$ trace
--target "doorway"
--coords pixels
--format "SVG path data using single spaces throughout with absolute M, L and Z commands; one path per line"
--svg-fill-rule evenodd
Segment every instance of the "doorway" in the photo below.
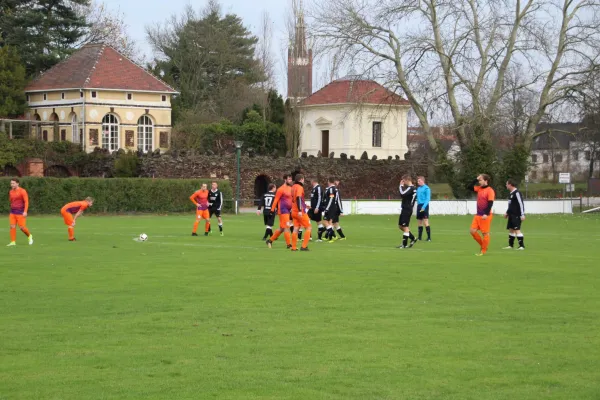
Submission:
M 322 140 L 321 151 L 323 157 L 329 157 L 329 130 L 322 130 L 321 132 L 322 136 Z

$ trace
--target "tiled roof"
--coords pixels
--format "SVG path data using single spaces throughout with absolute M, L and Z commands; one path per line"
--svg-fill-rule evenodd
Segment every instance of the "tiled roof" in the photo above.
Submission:
M 310 96 L 300 102 L 301 106 L 351 103 L 362 104 L 393 105 L 409 105 L 408 101 L 374 81 L 357 79 L 343 78 L 332 82 Z
M 144 69 L 130 60 L 108 45 L 100 44 L 89 44 L 84 46 L 68 58 L 44 73 L 28 85 L 25 91 L 56 90 L 63 89 L 84 88 L 130 90 L 141 91 L 176 93 L 174 89 L 154 76 Z

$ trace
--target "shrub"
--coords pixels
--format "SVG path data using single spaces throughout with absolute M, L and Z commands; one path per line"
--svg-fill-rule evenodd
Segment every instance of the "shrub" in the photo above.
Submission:
M 127 153 L 119 155 L 114 164 L 114 177 L 128 178 L 135 177 L 139 176 L 140 161 L 137 155 L 131 151 Z
M 188 197 L 195 191 L 199 189 L 202 183 L 206 183 L 210 186 L 211 180 L 203 179 L 161 179 L 139 178 L 115 178 L 111 179 L 93 178 L 44 178 L 22 177 L 21 186 L 27 190 L 30 198 L 30 212 L 34 214 L 58 214 L 62 206 L 71 201 L 82 200 L 89 195 L 95 198 L 94 206 L 89 209 L 89 213 L 124 213 L 129 212 L 160 213 L 193 211 L 193 206 Z M 218 181 L 220 190 L 224 193 L 224 212 L 230 211 L 234 208 L 232 202 L 228 200 L 233 198 L 233 194 L 229 181 Z M 7 193 L 10 187 L 10 178 L 0 178 L 0 192 Z M 0 204 L 0 213 L 8 214 L 9 210 L 9 203 L 3 200 Z

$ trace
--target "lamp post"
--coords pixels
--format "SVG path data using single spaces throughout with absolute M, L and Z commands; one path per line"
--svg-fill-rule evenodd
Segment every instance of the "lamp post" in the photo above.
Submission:
M 236 205 L 236 214 L 240 213 L 239 212 L 240 189 L 240 163 L 241 149 L 243 145 L 243 141 L 239 140 L 235 141 L 237 164 L 237 184 Z

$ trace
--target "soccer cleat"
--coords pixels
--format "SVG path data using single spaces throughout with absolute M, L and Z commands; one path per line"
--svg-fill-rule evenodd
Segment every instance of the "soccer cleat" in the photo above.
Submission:
M 482 256 L 485 254 L 481 252 L 480 253 L 476 253 L 475 256 Z
M 408 247 L 411 248 L 415 245 L 417 241 L 416 240 L 412 240 L 410 244 L 409 243 Z
M 196 233 L 192 233 L 191 236 L 196 236 L 197 238 L 198 234 Z
M 205 234 L 203 235 L 208 236 L 209 234 L 209 232 L 205 232 Z
M 292 245 L 290 243 L 288 246 L 287 244 L 287 249 L 292 249 Z
M 520 247 L 516 250 L 522 251 L 526 249 L 524 247 Z
M 403 245 L 400 245 L 395 248 L 401 249 L 408 248 Z
M 501 249 L 505 250 L 511 250 L 514 248 L 512 246 L 508 246 Z
M 76 241 L 76 238 L 71 238 L 73 239 L 70 239 L 68 240 L 73 242 Z
M 428 238 L 426 241 L 427 242 L 431 242 L 431 239 Z
M 331 241 L 336 241 L 340 239 L 336 236 L 332 238 Z
M 33 245 L 34 241 L 33 243 L 33 236 L 30 234 L 28 237 L 29 241 L 29 245 Z
M 308 247 L 304 248 L 301 248 L 300 251 L 309 251 Z
M 343 238 L 337 239 L 341 241 L 345 241 L 346 239 L 346 237 Z
M 323 242 L 323 240 L 321 239 L 317 239 L 316 242 Z
M 221 230 L 220 235 L 220 236 L 224 236 L 224 234 Z
M 16 242 L 15 241 L 11 241 L 7 246 L 7 247 L 16 246 Z
M 296 252 L 299 250 L 297 249 L 291 249 L 292 252 Z
M 260 240 L 265 241 L 266 241 L 267 237 L 264 237 Z
M 269 238 L 265 243 L 267 244 L 268 248 L 272 248 L 272 243 L 273 243 Z

